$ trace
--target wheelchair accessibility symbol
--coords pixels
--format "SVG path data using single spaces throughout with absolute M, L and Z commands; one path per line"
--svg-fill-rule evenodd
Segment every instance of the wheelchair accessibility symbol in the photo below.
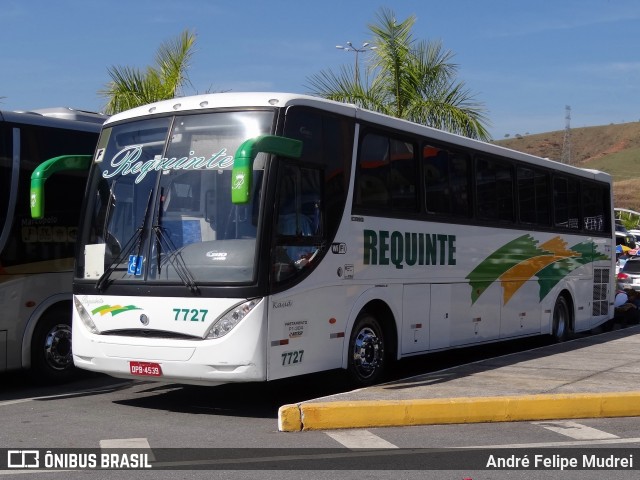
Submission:
M 142 268 L 144 257 L 142 256 L 130 255 L 128 262 L 128 267 L 127 274 L 132 275 L 138 276 L 142 275 Z

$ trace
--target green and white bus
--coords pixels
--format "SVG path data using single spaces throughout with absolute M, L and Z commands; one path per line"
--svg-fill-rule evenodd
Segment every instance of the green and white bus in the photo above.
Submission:
M 101 126 L 107 116 L 65 108 L 49 108 L 27 112 L 0 111 L 0 310 L 0 372 L 30 368 L 32 373 L 44 380 L 58 380 L 69 376 L 73 367 L 71 352 L 72 272 L 77 227 L 88 171 L 62 173 L 50 187 L 46 195 L 50 206 L 47 217 L 33 221 L 29 209 L 30 176 L 35 168 L 48 158 L 67 153 L 86 155 L 90 159 L 95 150 Z
M 571 333 L 593 329 L 613 316 L 614 239 L 611 178 L 607 174 L 572 167 L 327 100 L 301 95 L 274 93 L 223 93 L 180 98 L 156 103 L 114 115 L 104 125 L 91 168 L 79 232 L 74 281 L 73 358 L 77 367 L 121 377 L 208 385 L 269 380 L 332 369 L 345 369 L 358 386 L 379 382 L 394 360 L 441 350 L 542 334 L 563 340 Z

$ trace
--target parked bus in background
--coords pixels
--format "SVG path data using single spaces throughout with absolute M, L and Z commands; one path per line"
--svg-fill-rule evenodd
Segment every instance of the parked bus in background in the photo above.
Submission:
M 588 331 L 613 317 L 614 236 L 611 178 L 608 174 L 572 167 L 342 104 L 308 96 L 276 93 L 221 93 L 163 101 L 115 115 L 105 122 L 91 168 L 79 233 L 74 282 L 73 351 L 75 366 L 120 377 L 199 384 L 272 380 L 331 369 L 345 369 L 358 386 L 378 382 L 396 359 L 436 351 L 545 333 L 560 341 L 572 332 Z
M 30 368 L 33 375 L 45 381 L 61 380 L 69 376 L 73 369 L 71 350 L 71 300 L 72 272 L 78 220 L 86 183 L 87 171 L 63 172 L 50 187 L 47 196 L 49 211 L 45 218 L 33 221 L 29 209 L 29 191 L 32 171 L 45 160 L 66 153 L 82 154 L 90 157 L 94 153 L 101 125 L 107 116 L 65 108 L 52 108 L 27 112 L 0 111 L 0 310 L 0 372 Z

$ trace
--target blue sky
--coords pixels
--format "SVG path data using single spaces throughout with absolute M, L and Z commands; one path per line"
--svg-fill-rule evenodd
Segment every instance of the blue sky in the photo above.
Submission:
M 489 131 L 496 140 L 511 135 L 564 130 L 567 104 L 571 107 L 571 128 L 640 121 L 640 2 L 633 0 L 447 0 L 364 1 L 244 0 L 1 0 L 0 19 L 1 70 L 0 109 L 19 110 L 63 106 L 100 112 L 106 100 L 97 93 L 109 82 L 108 68 L 116 65 L 142 68 L 153 64 L 157 46 L 189 29 L 197 34 L 196 50 L 189 72 L 192 87 L 185 88 L 185 95 L 213 91 L 280 91 L 310 93 L 308 78 L 326 68 L 334 71 L 355 61 L 354 53 L 337 50 L 335 46 L 350 41 L 357 46 L 370 39 L 369 24 L 375 23 L 380 7 L 390 8 L 399 20 L 416 15 L 413 33 L 416 39 L 439 40 L 456 55 L 452 59 L 459 66 L 458 77 L 484 106 L 490 123 Z

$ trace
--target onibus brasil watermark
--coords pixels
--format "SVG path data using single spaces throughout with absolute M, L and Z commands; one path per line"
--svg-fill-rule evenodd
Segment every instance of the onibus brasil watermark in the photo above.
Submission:
M 137 451 L 118 451 L 114 452 L 100 451 L 77 452 L 69 451 L 61 452 L 57 451 L 33 449 L 8 449 L 6 469 L 53 469 L 57 470 L 94 469 L 148 469 L 152 468 L 150 461 L 150 453 Z

